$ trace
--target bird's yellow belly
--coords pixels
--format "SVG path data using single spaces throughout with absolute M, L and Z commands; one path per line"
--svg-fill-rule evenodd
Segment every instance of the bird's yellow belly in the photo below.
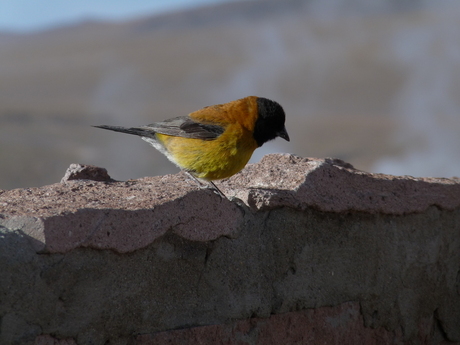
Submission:
M 230 133 L 226 131 L 218 139 L 205 141 L 200 139 L 194 139 L 156 134 L 157 138 L 169 153 L 169 159 L 182 169 L 188 171 L 198 178 L 209 180 L 215 180 L 227 178 L 235 174 L 244 168 L 251 157 L 253 152 L 257 148 L 257 144 L 250 133 Z

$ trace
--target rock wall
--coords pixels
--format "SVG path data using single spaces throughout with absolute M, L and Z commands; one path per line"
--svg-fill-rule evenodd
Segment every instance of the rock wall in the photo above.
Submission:
M 260 163 L 249 166 L 231 179 L 216 183 L 229 199 L 223 199 L 210 189 L 200 189 L 182 174 L 117 182 L 96 168 L 73 166 L 61 183 L 38 188 L 0 191 L 0 344 L 363 344 L 460 344 L 460 180 L 387 176 L 362 172 L 339 160 L 303 158 L 291 155 L 267 155 Z

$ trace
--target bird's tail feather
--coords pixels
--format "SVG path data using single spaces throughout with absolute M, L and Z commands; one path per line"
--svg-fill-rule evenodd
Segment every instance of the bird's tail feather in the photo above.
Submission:
M 136 135 L 143 137 L 154 138 L 155 132 L 151 130 L 140 128 L 128 128 L 117 126 L 100 125 L 98 126 L 93 126 L 93 127 L 105 129 L 129 134 Z

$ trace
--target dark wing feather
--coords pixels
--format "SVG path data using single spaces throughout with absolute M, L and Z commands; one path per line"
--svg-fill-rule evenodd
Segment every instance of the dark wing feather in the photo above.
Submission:
M 225 128 L 219 125 L 204 124 L 195 121 L 187 116 L 183 116 L 170 119 L 160 122 L 140 127 L 146 129 L 151 130 L 157 133 L 174 136 L 189 138 L 208 140 L 213 140 L 220 136 L 225 130 Z

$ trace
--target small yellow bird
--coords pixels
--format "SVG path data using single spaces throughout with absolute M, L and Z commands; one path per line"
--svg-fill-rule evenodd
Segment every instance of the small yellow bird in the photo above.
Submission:
M 266 142 L 279 137 L 289 141 L 289 136 L 285 127 L 285 114 L 283 109 L 278 103 L 262 97 L 250 96 L 232 102 L 205 107 L 186 116 L 178 117 L 144 126 L 129 128 L 103 125 L 94 127 L 106 129 L 140 136 L 163 154 L 172 162 L 201 184 L 197 178 L 208 181 L 223 196 L 223 194 L 212 181 L 230 177 L 243 169 L 251 157 L 255 149 L 261 146 Z

